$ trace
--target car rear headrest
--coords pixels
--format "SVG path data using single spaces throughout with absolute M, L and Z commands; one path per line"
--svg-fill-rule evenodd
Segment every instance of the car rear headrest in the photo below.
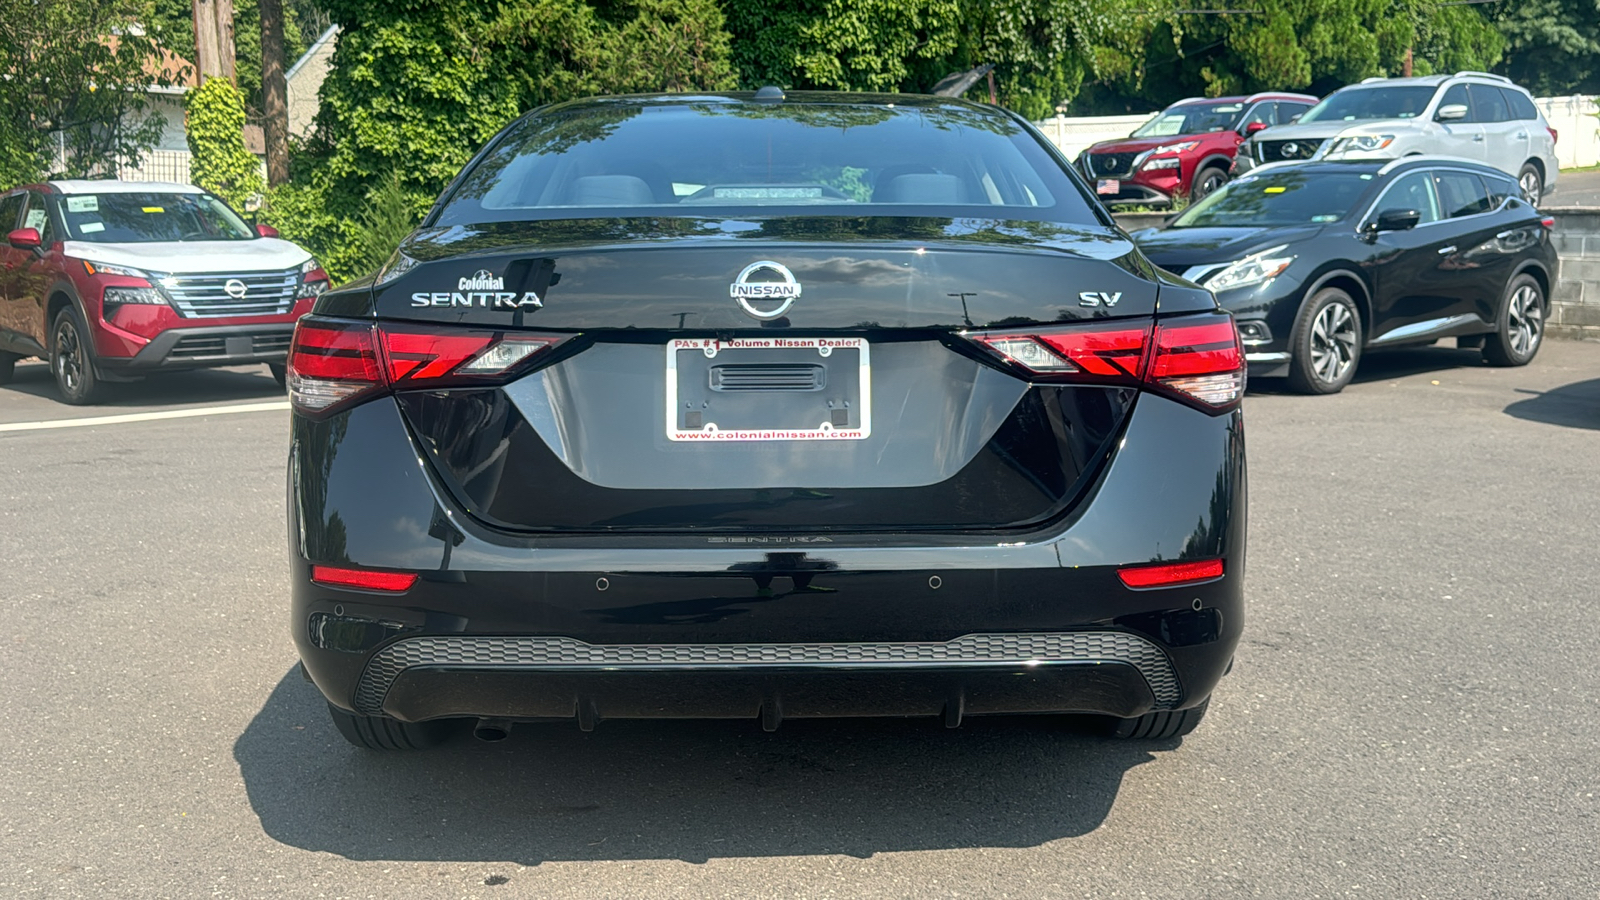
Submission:
M 963 186 L 958 176 L 945 174 L 914 173 L 900 175 L 888 180 L 876 193 L 873 199 L 877 202 L 937 205 L 964 203 Z
M 582 206 L 618 206 L 649 205 L 655 202 L 654 196 L 647 183 L 641 178 L 629 175 L 596 175 L 577 177 L 572 183 L 570 191 L 570 204 Z

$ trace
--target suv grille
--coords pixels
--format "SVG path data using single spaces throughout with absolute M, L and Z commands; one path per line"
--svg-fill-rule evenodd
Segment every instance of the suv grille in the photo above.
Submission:
M 1089 154 L 1087 158 L 1091 176 L 1119 177 L 1131 174 L 1133 160 L 1140 154 L 1133 152 Z
M 163 279 L 162 283 L 181 315 L 190 318 L 287 314 L 292 309 L 299 276 L 297 269 L 279 271 L 185 275 L 179 274 Z
M 1265 163 L 1287 160 L 1302 160 L 1312 158 L 1324 141 L 1316 139 L 1298 140 L 1259 142 L 1256 149 L 1258 161 Z

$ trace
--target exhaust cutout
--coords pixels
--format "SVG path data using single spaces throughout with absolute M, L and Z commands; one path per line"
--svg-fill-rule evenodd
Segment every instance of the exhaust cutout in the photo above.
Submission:
M 508 737 L 513 724 L 512 720 L 501 718 L 483 718 L 478 721 L 473 730 L 473 736 L 481 741 L 490 742 L 503 741 Z

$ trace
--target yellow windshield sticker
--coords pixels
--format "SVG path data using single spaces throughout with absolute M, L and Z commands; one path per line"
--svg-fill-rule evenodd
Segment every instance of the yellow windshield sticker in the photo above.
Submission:
M 1264 189 L 1264 193 L 1271 194 L 1276 194 L 1285 192 L 1286 188 L 1282 186 L 1272 186 Z
M 157 206 L 147 206 L 142 208 L 143 213 L 155 214 L 164 213 L 164 208 Z

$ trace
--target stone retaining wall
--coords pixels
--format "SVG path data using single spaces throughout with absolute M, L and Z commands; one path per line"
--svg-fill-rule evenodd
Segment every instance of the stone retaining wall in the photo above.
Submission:
M 1556 208 L 1544 210 L 1557 219 L 1553 237 L 1561 262 L 1558 284 L 1553 292 L 1549 331 L 1552 335 L 1600 339 L 1600 208 Z

